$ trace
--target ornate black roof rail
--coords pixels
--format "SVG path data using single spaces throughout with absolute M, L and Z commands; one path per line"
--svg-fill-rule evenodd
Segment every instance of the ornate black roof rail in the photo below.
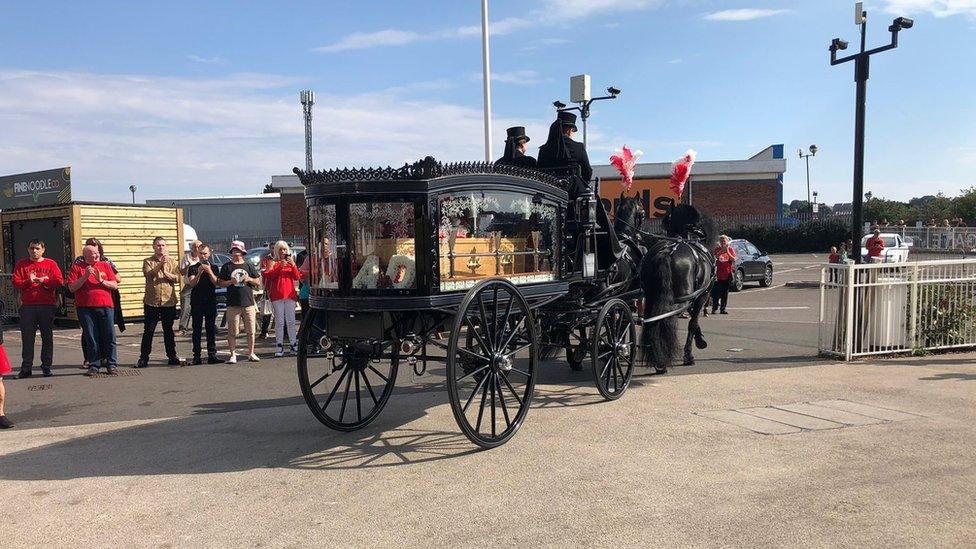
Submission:
M 406 164 L 399 168 L 346 168 L 306 172 L 296 167 L 293 170 L 304 186 L 321 183 L 334 183 L 352 181 L 386 181 L 409 180 L 425 180 L 458 175 L 499 174 L 520 177 L 536 181 L 563 189 L 567 188 L 565 180 L 537 170 L 514 166 L 477 161 L 445 163 L 438 162 L 432 156 L 428 156 L 412 164 Z

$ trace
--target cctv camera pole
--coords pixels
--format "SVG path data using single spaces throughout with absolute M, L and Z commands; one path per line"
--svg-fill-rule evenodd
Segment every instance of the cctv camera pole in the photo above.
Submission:
M 860 25 L 860 52 L 840 59 L 837 58 L 837 51 L 846 49 L 847 43 L 835 37 L 830 46 L 831 66 L 851 61 L 855 61 L 856 101 L 852 213 L 852 239 L 855 245 L 861 240 L 863 229 L 863 186 L 866 97 L 866 84 L 869 77 L 869 61 L 871 55 L 896 48 L 898 39 L 898 31 L 912 27 L 913 20 L 901 17 L 897 18 L 889 28 L 891 35 L 891 44 L 869 50 L 865 50 L 867 12 L 861 9 L 861 3 L 857 3 L 855 21 Z M 855 263 L 862 263 L 861 253 L 855 253 Z

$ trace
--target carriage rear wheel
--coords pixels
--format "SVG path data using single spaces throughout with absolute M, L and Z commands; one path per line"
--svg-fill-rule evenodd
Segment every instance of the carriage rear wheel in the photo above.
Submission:
M 300 343 L 297 359 L 299 380 L 305 401 L 316 418 L 330 428 L 341 431 L 352 431 L 362 428 L 374 420 L 386 405 L 394 388 L 398 367 L 398 346 L 393 342 L 383 345 L 378 355 L 372 344 L 337 343 L 327 351 L 320 344 L 325 333 L 323 326 L 323 311 L 311 308 L 309 317 L 303 322 L 299 335 Z
M 591 356 L 592 371 L 597 388 L 603 397 L 609 400 L 616 400 L 625 392 L 633 377 L 636 348 L 636 330 L 631 309 L 625 302 L 619 299 L 612 299 L 605 304 L 598 315 L 597 322 L 593 330 L 593 346 Z
M 447 377 L 449 398 L 456 421 L 467 438 L 482 448 L 493 448 L 505 443 L 516 433 L 527 415 L 533 394 L 537 371 L 538 339 L 535 323 L 528 303 L 513 284 L 503 279 L 489 279 L 479 283 L 466 294 L 455 317 L 447 352 Z

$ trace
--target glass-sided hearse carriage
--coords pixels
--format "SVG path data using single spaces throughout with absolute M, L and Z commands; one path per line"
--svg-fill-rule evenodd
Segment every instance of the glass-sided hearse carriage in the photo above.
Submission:
M 587 239 L 599 232 L 592 220 L 593 195 L 570 204 L 565 180 L 538 171 L 481 163 L 441 164 L 430 158 L 400 169 L 332 170 L 306 173 L 295 169 L 305 187 L 309 213 L 310 309 L 302 324 L 298 368 L 303 395 L 316 418 L 331 428 L 348 431 L 365 426 L 381 412 L 393 390 L 399 366 L 403 361 L 422 374 L 430 362 L 445 362 L 450 402 L 459 426 L 468 438 L 484 448 L 502 444 L 515 434 L 529 409 L 536 379 L 540 344 L 568 346 L 568 334 L 586 326 L 593 340 L 576 344 L 589 348 L 596 384 L 604 396 L 613 400 L 622 394 L 632 377 L 635 339 L 631 304 L 610 295 L 581 309 L 579 298 L 569 302 L 572 286 L 601 277 Z

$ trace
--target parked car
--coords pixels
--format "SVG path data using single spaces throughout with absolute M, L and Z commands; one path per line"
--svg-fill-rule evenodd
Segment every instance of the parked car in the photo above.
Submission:
M 908 261 L 909 251 L 913 243 L 910 238 L 903 238 L 900 234 L 894 233 L 881 233 L 880 236 L 884 243 L 884 247 L 881 258 L 883 263 L 896 263 Z M 863 237 L 861 243 L 861 251 L 862 257 L 867 257 L 868 252 L 866 248 L 866 241 L 873 235 L 869 234 Z
M 270 254 L 271 250 L 267 245 L 262 247 L 251 248 L 245 256 L 245 260 L 249 262 L 256 267 L 260 268 L 261 262 L 264 258 Z M 292 253 L 296 256 L 301 252 L 305 250 L 305 246 L 291 246 Z
M 741 291 L 746 282 L 758 281 L 760 286 L 767 287 L 772 286 L 773 276 L 773 266 L 771 258 L 746 239 L 736 239 L 731 241 L 730 245 L 736 253 L 736 260 L 730 290 L 736 292 Z

